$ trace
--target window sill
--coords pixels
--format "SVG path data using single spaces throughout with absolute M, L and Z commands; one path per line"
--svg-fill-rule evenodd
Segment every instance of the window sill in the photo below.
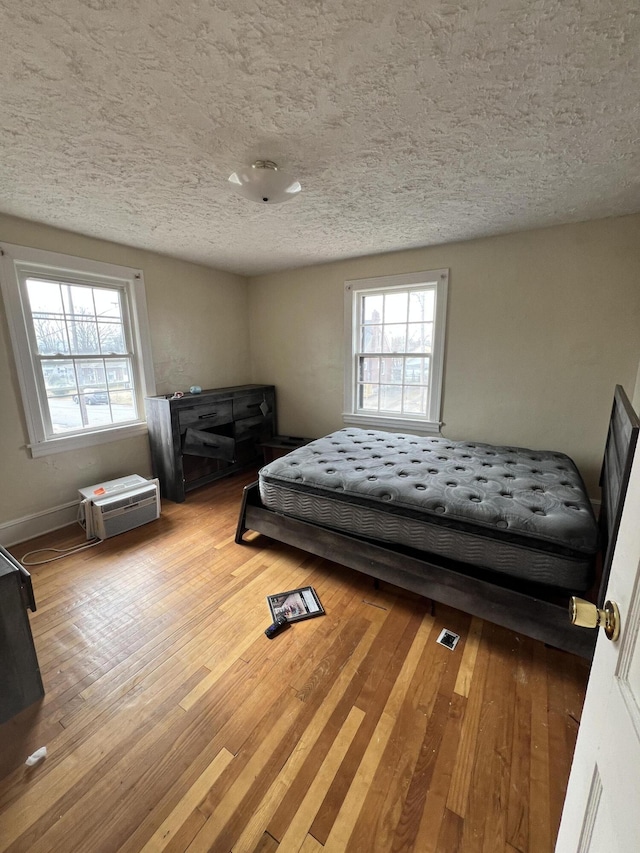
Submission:
M 423 420 L 414 420 L 406 418 L 348 413 L 343 413 L 343 421 L 345 425 L 358 427 L 364 429 L 368 428 L 394 432 L 404 432 L 421 435 L 440 435 L 442 423 Z
M 57 453 L 73 451 L 133 437 L 147 433 L 147 424 L 143 422 L 109 429 L 49 439 L 37 444 L 27 445 L 32 457 L 37 458 Z

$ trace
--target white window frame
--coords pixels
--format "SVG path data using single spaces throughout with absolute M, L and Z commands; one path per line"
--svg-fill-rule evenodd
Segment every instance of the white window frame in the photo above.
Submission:
M 143 274 L 142 270 L 1 242 L 0 247 L 0 281 L 8 322 L 24 409 L 29 440 L 28 447 L 33 457 L 75 450 L 147 433 L 143 397 L 155 395 L 155 381 Z M 30 341 L 30 311 L 20 280 L 27 273 L 41 276 L 65 278 L 99 286 L 118 287 L 125 293 L 128 307 L 132 343 L 138 419 L 123 425 L 113 424 L 66 434 L 47 435 L 48 409 L 39 377 L 40 373 L 35 364 Z
M 345 388 L 343 421 L 347 425 L 393 431 L 417 432 L 421 434 L 439 434 L 442 425 L 441 416 L 444 368 L 447 301 L 449 269 L 441 269 L 396 275 L 345 281 Z M 395 416 L 387 412 L 383 415 L 357 410 L 357 364 L 359 317 L 362 295 L 414 288 L 420 285 L 433 285 L 435 293 L 435 304 L 431 359 L 431 371 L 428 408 L 424 416 L 417 415 L 409 417 L 405 414 Z

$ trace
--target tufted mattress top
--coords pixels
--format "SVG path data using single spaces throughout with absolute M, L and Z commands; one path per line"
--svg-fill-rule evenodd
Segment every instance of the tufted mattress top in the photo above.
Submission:
M 580 577 L 556 577 L 557 566 L 545 565 L 538 581 L 567 587 L 586 588 L 592 560 L 598 548 L 597 523 L 580 475 L 573 461 L 562 453 L 394 433 L 347 428 L 316 440 L 265 466 L 260 473 L 260 493 L 266 505 L 278 503 L 278 493 L 285 489 L 290 513 L 305 517 L 308 496 L 320 499 L 320 512 L 332 518 L 325 523 L 344 528 L 343 519 L 356 510 L 350 523 L 370 525 L 367 533 L 355 528 L 354 533 L 386 539 L 392 538 L 380 529 L 383 516 L 425 521 L 430 532 L 423 543 L 414 524 L 403 544 L 443 553 L 450 547 L 452 536 L 464 544 L 471 534 L 476 540 L 467 558 L 454 542 L 452 558 L 472 561 L 477 559 L 477 538 L 512 545 L 496 566 L 492 557 L 480 557 L 488 567 L 528 577 L 529 568 L 512 570 L 512 563 L 525 559 L 522 555 L 531 548 L 548 556 L 555 553 L 582 567 Z M 436 541 L 448 529 L 446 541 Z

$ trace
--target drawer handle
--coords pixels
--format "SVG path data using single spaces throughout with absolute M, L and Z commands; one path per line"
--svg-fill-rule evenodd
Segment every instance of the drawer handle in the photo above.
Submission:
M 211 412 L 211 413 L 200 415 L 199 414 L 198 419 L 206 419 L 214 417 L 216 417 L 218 413 L 216 412 Z

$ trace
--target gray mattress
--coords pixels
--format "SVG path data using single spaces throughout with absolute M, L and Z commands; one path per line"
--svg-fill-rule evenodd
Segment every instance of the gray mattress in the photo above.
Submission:
M 377 541 L 393 543 L 520 579 L 577 592 L 584 591 L 591 585 L 598 544 L 597 523 L 580 474 L 570 457 L 558 453 L 352 428 L 346 428 L 312 442 L 264 466 L 258 474 L 262 504 L 276 512 Z

